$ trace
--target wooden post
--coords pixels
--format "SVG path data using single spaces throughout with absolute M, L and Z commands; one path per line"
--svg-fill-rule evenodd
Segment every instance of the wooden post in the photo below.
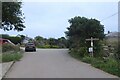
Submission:
M 93 38 L 91 37 L 90 39 L 86 39 L 86 41 L 91 41 L 91 46 L 92 50 L 91 54 L 93 58 L 94 55 L 93 54 L 93 41 L 98 40 L 100 39 L 96 38 Z

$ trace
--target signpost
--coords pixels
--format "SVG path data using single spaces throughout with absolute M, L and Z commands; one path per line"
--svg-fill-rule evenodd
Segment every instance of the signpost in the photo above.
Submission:
M 91 52 L 92 58 L 93 56 L 93 41 L 98 40 L 100 39 L 96 38 L 93 38 L 91 37 L 90 39 L 86 39 L 86 41 L 91 41 L 91 47 L 89 49 L 90 54 Z

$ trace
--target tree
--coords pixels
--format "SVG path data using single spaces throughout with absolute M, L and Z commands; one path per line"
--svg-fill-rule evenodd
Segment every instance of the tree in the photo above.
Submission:
M 90 46 L 90 42 L 86 42 L 85 39 L 93 37 L 94 38 L 100 38 L 98 39 L 103 40 L 104 36 L 104 26 L 99 23 L 101 22 L 95 19 L 89 19 L 84 17 L 76 16 L 78 17 L 71 18 L 68 22 L 70 23 L 70 27 L 66 28 L 69 30 L 65 32 L 67 37 L 69 41 L 69 44 L 71 44 L 70 47 L 75 49 L 79 51 L 80 48 L 83 47 L 88 47 Z M 95 45 L 95 49 L 99 49 L 97 48 L 96 47 L 100 46 L 99 45 L 99 41 L 97 41 L 96 40 Z
M 34 38 L 36 46 L 42 46 L 46 43 L 45 42 L 44 38 L 40 36 L 37 36 Z
M 68 47 L 67 40 L 66 41 L 65 37 L 60 37 L 62 38 L 58 38 L 58 45 L 60 48 L 64 48 Z
M 25 35 L 20 35 L 22 42 L 25 38 Z
M 43 37 L 39 36 L 37 36 L 36 35 L 35 40 L 39 42 L 43 40 Z
M 7 30 L 8 31 L 13 29 L 19 31 L 21 31 L 25 28 L 24 23 L 24 19 L 23 14 L 21 9 L 22 5 L 22 2 L 2 2 L 2 26 L 0 26 L 0 29 Z
M 57 40 L 54 38 L 50 38 L 48 39 L 48 43 L 52 48 L 52 46 L 57 45 Z

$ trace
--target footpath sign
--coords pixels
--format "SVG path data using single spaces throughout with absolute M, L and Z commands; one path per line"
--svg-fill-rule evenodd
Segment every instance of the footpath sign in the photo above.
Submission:
M 98 40 L 100 39 L 96 38 L 93 38 L 91 37 L 90 39 L 86 39 L 86 41 L 91 41 L 91 47 L 89 49 L 90 54 L 91 52 L 92 58 L 93 56 L 93 41 Z
M 93 47 L 90 47 L 89 50 L 90 53 L 93 52 Z

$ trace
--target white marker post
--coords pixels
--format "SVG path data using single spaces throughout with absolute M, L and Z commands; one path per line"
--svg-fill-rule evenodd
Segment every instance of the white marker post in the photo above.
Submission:
M 92 38 L 91 36 L 91 39 L 86 39 L 86 41 L 91 41 L 91 47 L 89 48 L 89 52 L 91 52 L 92 53 L 92 57 L 93 57 L 93 41 L 96 40 L 100 40 L 97 38 Z

